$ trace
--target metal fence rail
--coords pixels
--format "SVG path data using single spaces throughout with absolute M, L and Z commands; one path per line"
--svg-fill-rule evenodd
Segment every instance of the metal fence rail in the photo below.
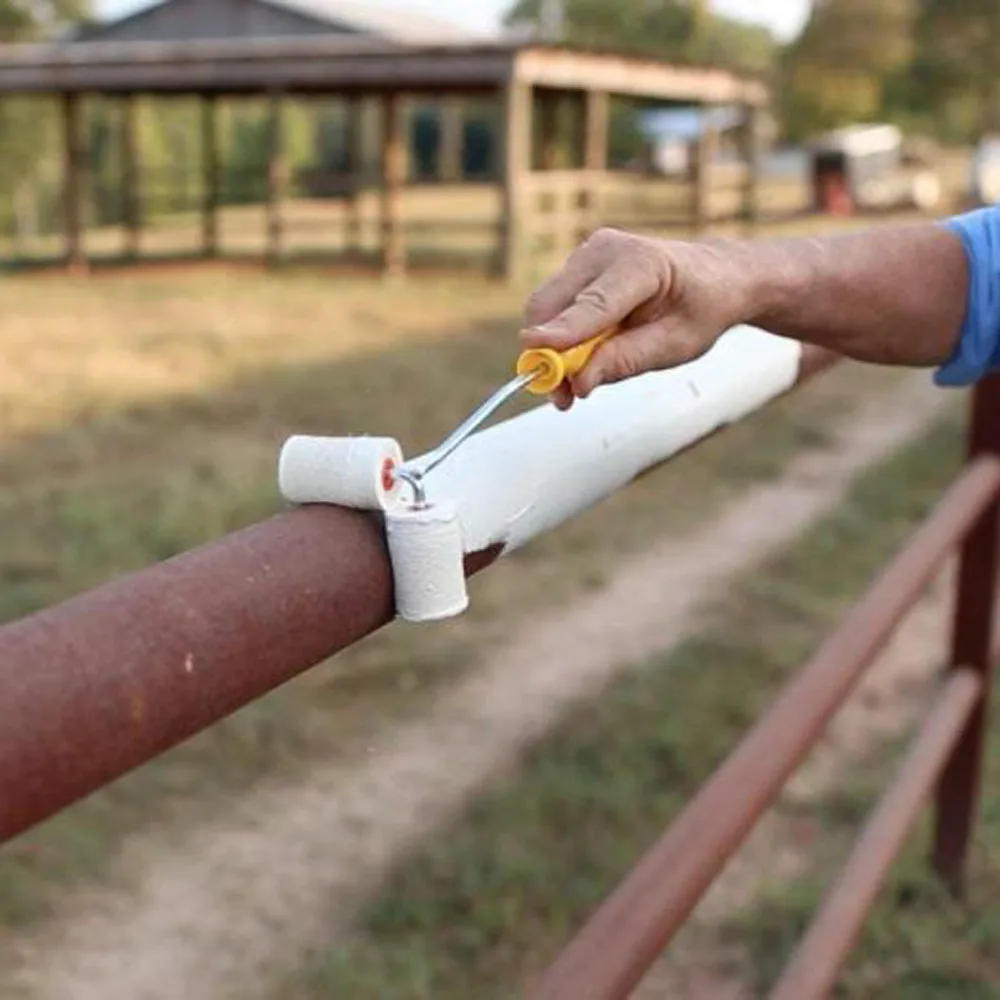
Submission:
M 533 1000 L 626 1000 L 822 734 L 826 726 L 946 558 L 957 546 L 962 545 L 951 673 L 904 770 L 874 816 L 843 877 L 775 995 L 775 1000 L 809 1000 L 827 996 L 923 797 L 941 771 L 934 867 L 960 887 L 979 787 L 986 700 L 990 685 L 997 575 L 998 503 L 1000 484 L 1000 378 L 984 382 L 974 394 L 969 463 L 922 526 L 890 562 L 865 595 L 654 846 L 595 913 L 542 978 L 532 994 Z
M 390 621 L 394 607 L 391 573 L 381 526 L 375 516 L 332 507 L 307 507 L 289 511 L 210 545 L 121 579 L 0 629 L 0 700 L 5 718 L 0 735 L 0 841 L 10 838 L 215 722 Z M 778 1000 L 806 1000 L 827 996 L 893 859 L 939 775 L 934 868 L 960 889 L 977 801 L 994 644 L 1000 490 L 1000 378 L 992 378 L 975 390 L 968 464 L 924 523 L 663 836 L 598 910 L 538 983 L 534 1000 L 626 1000 L 809 750 L 949 554 L 961 545 L 951 670 L 896 782 L 883 799 L 773 996 Z M 809 350 L 803 355 L 800 382 L 830 362 L 827 352 Z M 472 574 L 495 560 L 498 550 L 468 555 L 465 570 Z
M 772 994 L 772 1000 L 809 1000 L 827 996 L 835 985 L 837 974 L 846 960 L 890 868 L 950 755 L 982 693 L 982 677 L 970 668 L 953 672 L 944 682 L 937 699 L 894 782 L 875 809 L 841 875 L 829 893 L 813 923 Z
M 0 840 L 11 837 L 203 729 L 390 621 L 393 608 L 392 579 L 382 531 L 373 516 L 329 506 L 295 509 L 166 562 L 122 578 L 0 629 L 0 703 L 3 707 L 0 748 Z M 485 552 L 466 561 L 470 574 L 490 562 L 496 553 Z
M 0 703 L 3 707 L 0 746 L 0 843 L 184 740 L 386 624 L 393 614 L 392 576 L 382 527 L 375 515 L 329 506 L 296 508 L 206 546 L 125 577 L 0 629 Z M 799 384 L 834 360 L 828 352 L 809 348 L 800 357 Z M 486 567 L 501 553 L 498 547 L 466 555 L 467 575 Z

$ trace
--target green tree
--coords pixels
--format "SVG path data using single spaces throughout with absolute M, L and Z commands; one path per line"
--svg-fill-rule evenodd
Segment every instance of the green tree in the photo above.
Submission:
M 878 117 L 883 112 L 891 80 L 909 66 L 913 52 L 914 0 L 817 0 L 803 34 L 787 51 L 784 63 L 784 112 L 786 129 L 792 137 L 800 138 L 819 130 Z
M 778 62 L 779 48 L 774 35 L 765 27 L 716 16 L 711 19 L 707 28 L 701 32 L 696 32 L 691 45 L 691 56 L 695 61 L 711 65 L 718 65 L 740 72 L 768 78 L 772 78 Z
M 50 192 L 41 189 L 51 187 L 54 172 L 51 168 L 56 131 L 54 106 L 50 99 L 35 97 L 15 97 L 0 101 L 0 227 L 14 230 L 15 234 L 36 230 L 39 201 L 55 202 Z M 0 0 L 0 43 L 40 41 L 51 37 L 89 16 L 89 0 Z
M 697 9 L 681 0 L 563 0 L 563 41 L 574 45 L 618 48 L 623 50 L 657 55 L 663 58 L 684 58 L 697 21 Z M 541 29 L 544 25 L 544 0 L 518 0 L 505 17 L 506 24 L 532 24 Z
M 910 95 L 912 103 L 928 110 L 945 133 L 971 135 L 1000 129 L 1000 0 L 919 0 L 915 31 L 916 53 L 913 65 Z
M 767 72 L 774 66 L 778 45 L 768 30 L 715 15 L 708 0 L 564 0 L 564 41 L 573 44 L 640 53 L 667 60 L 709 62 L 738 70 L 759 73 Z M 544 0 L 518 0 L 505 17 L 506 24 L 523 23 L 543 27 Z
M 90 0 L 13 0 L 0 0 L 0 42 L 26 42 L 52 36 L 64 29 L 88 20 L 90 16 Z

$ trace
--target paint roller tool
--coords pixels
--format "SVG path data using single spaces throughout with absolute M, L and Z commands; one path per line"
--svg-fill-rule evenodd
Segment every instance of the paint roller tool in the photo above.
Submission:
M 426 507 L 427 503 L 423 479 L 428 473 L 441 464 L 452 454 L 499 409 L 523 390 L 535 395 L 548 395 L 568 378 L 580 373 L 584 369 L 599 346 L 619 331 L 616 326 L 565 351 L 560 352 L 552 348 L 530 348 L 521 353 L 516 364 L 516 376 L 495 392 L 483 403 L 438 446 L 424 456 L 419 463 L 407 463 L 393 468 L 392 475 L 412 487 L 415 504 L 419 507 Z
M 616 327 L 562 353 L 551 348 L 527 349 L 517 359 L 516 376 L 492 395 L 434 450 L 415 462 L 404 462 L 400 446 L 394 439 L 365 437 L 333 438 L 297 435 L 286 440 L 279 459 L 279 487 L 284 498 L 293 503 L 330 503 L 362 510 L 382 510 L 393 576 L 397 615 L 411 622 L 438 621 L 461 613 L 468 606 L 461 525 L 456 504 L 446 497 L 429 504 L 424 490 L 424 477 L 457 450 L 488 418 L 523 389 L 535 395 L 549 394 L 565 380 L 583 370 L 600 344 L 618 331 Z M 403 500 L 406 486 L 413 492 L 413 503 Z

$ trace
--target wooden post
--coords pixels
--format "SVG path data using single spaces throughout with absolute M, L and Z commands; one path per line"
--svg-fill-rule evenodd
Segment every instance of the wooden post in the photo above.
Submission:
M 717 138 L 715 128 L 708 120 L 708 116 L 711 112 L 711 106 L 703 106 L 698 110 L 706 117 L 694 145 L 694 152 L 691 173 L 691 226 L 694 233 L 699 234 L 704 232 L 710 222 L 712 182 L 712 163 L 715 155 Z
M 464 106 L 461 97 L 448 96 L 439 105 L 440 134 L 438 153 L 438 179 L 444 183 L 459 183 L 463 179 L 464 125 Z
M 137 257 L 141 249 L 141 191 L 139 177 L 139 159 L 136 132 L 137 106 L 135 94 L 127 94 L 122 98 L 120 106 L 120 145 L 122 188 L 123 220 L 125 231 L 125 255 L 131 258 Z
M 515 76 L 502 91 L 503 113 L 501 120 L 500 141 L 502 145 L 501 168 L 501 214 L 498 253 L 498 271 L 508 281 L 514 283 L 522 281 L 527 252 L 525 245 L 525 231 L 530 222 L 532 208 L 527 199 L 524 189 L 531 167 L 532 113 L 532 87 L 519 81 Z
M 81 97 L 75 93 L 65 93 L 61 95 L 64 166 L 64 188 L 63 197 L 65 253 L 66 264 L 71 272 L 80 273 L 87 271 L 87 262 L 83 245 L 82 220 L 82 196 L 84 181 L 85 166 L 81 132 Z
M 269 102 L 268 149 L 266 227 L 266 258 L 269 266 L 275 266 L 279 263 L 282 253 L 283 226 L 282 221 L 282 202 L 284 193 L 286 176 L 286 164 L 284 150 L 283 119 L 283 93 L 275 91 L 270 94 Z
M 345 202 L 344 225 L 345 252 L 351 253 L 361 249 L 361 202 L 365 187 L 366 171 L 364 133 L 363 123 L 364 103 L 361 94 L 351 94 L 346 103 L 345 134 L 347 173 L 347 190 Z
M 608 166 L 608 139 L 610 116 L 610 95 L 605 91 L 587 91 L 585 101 L 584 164 L 587 170 L 606 171 Z
M 756 106 L 748 105 L 744 110 L 743 140 L 744 158 L 746 170 L 742 202 L 742 215 L 747 235 L 753 235 L 756 231 L 760 216 L 760 195 L 762 175 L 761 148 L 761 111 Z
M 218 104 L 216 94 L 206 94 L 201 97 L 201 144 L 203 175 L 202 228 L 203 234 L 203 252 L 206 257 L 215 257 L 218 253 L 219 156 L 218 152 L 217 119 Z
M 405 179 L 407 131 L 404 102 L 401 93 L 388 93 L 382 99 L 382 137 L 380 211 L 381 244 L 383 276 L 387 278 L 399 278 L 405 273 L 405 239 L 402 226 L 401 211 L 402 189 Z
M 578 234 L 584 239 L 601 224 L 603 211 L 602 198 L 605 177 L 608 167 L 609 149 L 610 97 L 608 91 L 586 91 L 584 99 L 583 163 L 586 174 L 586 199 L 585 228 L 589 231 Z
M 559 152 L 559 113 L 562 94 L 557 91 L 540 90 L 538 94 L 539 132 L 540 147 L 539 152 L 539 167 L 543 170 L 554 170 L 558 166 Z
M 994 667 L 992 652 L 996 634 L 995 619 L 1000 531 L 1000 502 L 993 502 L 982 515 L 961 548 L 953 627 L 951 659 L 952 669 L 973 668 L 983 676 L 982 696 L 952 754 L 939 782 L 936 804 L 936 825 L 932 860 L 934 867 L 957 895 L 963 891 L 966 862 L 981 789 L 983 753 L 986 732 L 988 701 Z M 979 384 L 974 392 L 969 450 L 970 458 L 1000 454 L 1000 376 L 992 376 Z

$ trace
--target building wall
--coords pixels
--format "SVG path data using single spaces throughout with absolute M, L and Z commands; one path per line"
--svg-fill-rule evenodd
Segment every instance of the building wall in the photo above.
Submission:
M 312 34 L 357 34 L 346 28 L 341 29 L 297 13 L 251 0 L 170 0 L 168 2 L 110 24 L 97 26 L 83 33 L 80 39 L 108 41 L 182 41 L 195 39 L 254 38 L 298 36 Z

